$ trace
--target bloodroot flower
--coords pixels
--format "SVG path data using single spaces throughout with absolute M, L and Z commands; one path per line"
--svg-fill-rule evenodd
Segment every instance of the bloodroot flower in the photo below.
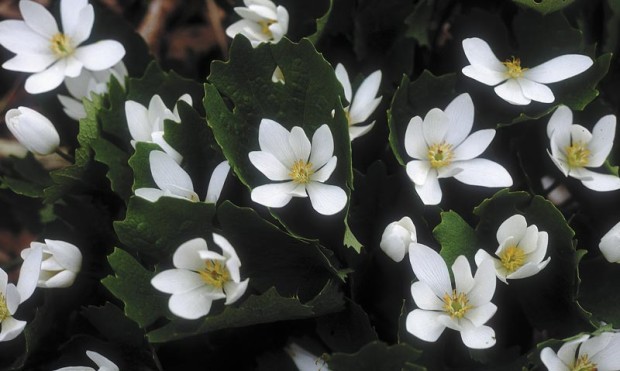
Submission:
M 562 345 L 556 354 L 551 348 L 547 347 L 541 351 L 540 358 L 549 371 L 614 371 L 620 369 L 620 333 L 605 332 L 597 336 L 592 337 L 585 335 Z
M 244 0 L 245 7 L 235 7 L 234 11 L 243 18 L 229 26 L 226 30 L 226 34 L 233 39 L 237 34 L 241 34 L 249 39 L 253 47 L 265 42 L 275 43 L 279 42 L 288 31 L 289 15 L 287 10 L 282 6 L 276 6 L 271 0 Z

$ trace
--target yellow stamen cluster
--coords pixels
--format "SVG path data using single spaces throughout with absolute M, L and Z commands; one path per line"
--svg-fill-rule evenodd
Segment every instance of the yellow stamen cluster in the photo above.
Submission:
M 522 68 L 521 66 L 521 62 L 519 58 L 511 57 L 513 58 L 501 63 L 507 68 L 507 74 L 512 78 L 517 78 L 522 76 L 524 71 L 525 71 L 529 68 Z
M 525 254 L 524 250 L 516 246 L 510 246 L 500 253 L 499 255 L 501 263 L 506 270 L 510 273 L 515 271 L 525 264 Z
M 589 161 L 590 154 L 590 150 L 584 144 L 580 142 L 576 142 L 571 145 L 565 148 L 567 162 L 570 168 L 580 168 L 588 165 Z
M 74 50 L 71 44 L 71 41 L 69 37 L 62 33 L 58 33 L 53 36 L 51 40 L 51 44 L 50 48 L 55 55 L 62 58 L 67 56 L 71 54 Z
M 465 315 L 468 310 L 472 308 L 469 304 L 466 294 L 462 293 L 458 293 L 453 289 L 452 294 L 446 293 L 443 298 L 444 305 L 443 306 L 443 310 L 450 315 L 451 318 L 461 318 Z
M 310 182 L 310 178 L 314 171 L 312 167 L 312 163 L 301 160 L 297 160 L 293 165 L 288 175 L 295 183 L 302 184 L 306 184 Z
M 429 147 L 427 156 L 430 162 L 431 167 L 437 169 L 446 166 L 450 164 L 454 156 L 452 149 L 453 145 L 443 142 L 442 143 L 434 144 Z
M 277 23 L 273 20 L 261 20 L 263 21 L 258 21 L 258 23 L 261 27 L 261 32 L 266 35 L 270 38 L 273 38 L 273 34 L 271 30 L 269 28 L 272 24 Z
M 587 354 L 585 354 L 579 357 L 578 357 L 574 365 L 571 369 L 571 371 L 596 371 L 597 369 L 597 365 L 593 363 L 592 362 L 589 358 Z
M 204 282 L 213 287 L 222 288 L 225 283 L 231 280 L 229 272 L 224 263 L 225 262 L 214 260 L 207 260 L 205 263 L 205 267 L 199 273 Z
M 1 294 L 0 295 L 0 323 L 4 321 L 6 318 L 10 316 L 10 313 L 8 308 L 7 305 L 5 297 Z

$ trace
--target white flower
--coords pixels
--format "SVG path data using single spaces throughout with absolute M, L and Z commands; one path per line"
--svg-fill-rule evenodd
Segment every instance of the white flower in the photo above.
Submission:
M 412 269 L 419 281 L 413 283 L 411 287 L 411 294 L 418 308 L 409 313 L 406 320 L 406 330 L 424 341 L 435 342 L 443 332 L 446 327 L 459 331 L 464 344 L 469 348 L 480 349 L 489 348 L 495 344 L 495 332 L 491 327 L 484 325 L 496 312 L 497 307 L 490 302 L 495 291 L 496 281 L 493 265 L 489 259 L 479 266 L 476 276 L 472 277 L 470 266 L 465 256 L 459 256 L 452 266 L 456 288 L 453 289 L 446 263 L 439 254 L 427 246 L 415 243 L 410 249 L 409 254 Z
M 289 355 L 295 364 L 299 371 L 330 371 L 325 361 L 321 357 L 317 357 L 295 343 L 291 343 L 284 348 L 285 352 Z
M 452 177 L 466 184 L 487 187 L 508 187 L 512 185 L 512 179 L 506 170 L 500 165 L 490 160 L 477 158 L 490 144 L 495 134 L 495 129 L 480 130 L 469 135 L 473 125 L 474 113 L 473 103 L 469 94 L 465 93 L 455 98 L 443 111 L 437 108 L 433 108 L 428 112 L 423 120 L 418 116 L 411 119 L 405 132 L 405 147 L 407 154 L 415 159 L 407 163 L 406 168 L 407 173 L 415 185 L 415 189 L 425 205 L 435 205 L 441 201 L 442 192 L 437 179 Z
M 151 172 L 154 181 L 159 188 L 140 188 L 135 190 L 136 196 L 146 199 L 151 202 L 155 202 L 162 196 L 185 199 L 195 202 L 199 201 L 199 197 L 196 193 L 190 176 L 179 166 L 175 160 L 166 153 L 161 151 L 154 150 L 149 153 L 149 160 Z M 212 174 L 210 180 L 205 201 L 209 203 L 216 203 L 220 195 L 230 167 L 226 160 L 217 165 Z
M 592 337 L 585 335 L 577 339 L 564 343 L 560 348 L 556 354 L 551 348 L 547 347 L 541 351 L 540 358 L 549 371 L 569 371 L 573 370 L 588 371 L 611 371 L 620 370 L 620 333 L 605 332 L 597 336 Z
M 550 140 L 551 151 L 548 155 L 565 176 L 570 176 L 580 180 L 587 188 L 597 191 L 610 191 L 620 189 L 620 178 L 614 175 L 597 173 L 586 169 L 599 167 L 603 165 L 612 148 L 615 135 L 616 119 L 615 115 L 608 115 L 601 118 L 594 127 L 592 133 L 580 125 L 572 125 L 572 111 L 567 106 L 559 106 L 550 119 L 547 128 L 547 134 Z
M 309 197 L 313 208 L 322 215 L 333 215 L 345 207 L 347 200 L 346 192 L 339 187 L 332 185 L 324 184 L 336 168 L 337 157 L 333 155 L 334 146 L 332 134 L 328 126 L 324 124 L 316 130 L 312 138 L 312 145 L 302 128 L 297 126 L 293 127 L 290 132 L 278 123 L 268 119 L 262 119 L 259 128 L 259 143 L 261 151 L 253 151 L 249 153 L 249 158 L 252 164 L 270 180 L 287 182 L 267 184 L 254 188 L 251 193 L 252 200 L 268 207 L 277 208 L 285 206 L 294 197 Z
M 192 239 L 179 246 L 173 256 L 173 264 L 177 269 L 166 270 L 158 274 L 151 280 L 151 284 L 158 290 L 172 295 L 169 300 L 169 311 L 182 318 L 189 319 L 196 319 L 209 313 L 213 300 L 226 299 L 225 304 L 229 305 L 237 301 L 246 292 L 249 278 L 241 282 L 239 270 L 241 263 L 234 249 L 224 237 L 214 233 L 213 240 L 221 249 L 222 254 L 208 249 L 207 242 L 201 238 Z
M 599 247 L 605 259 L 611 263 L 620 263 L 620 222 L 613 227 L 602 237 L 600 242 Z
M 336 77 L 344 88 L 345 98 L 350 102 L 350 106 L 344 108 L 347 119 L 348 119 L 350 140 L 354 140 L 370 131 L 374 125 L 375 121 L 365 125 L 357 125 L 365 122 L 381 102 L 382 97 L 375 97 L 380 86 L 382 75 L 380 69 L 371 74 L 362 82 L 354 96 L 352 94 L 352 90 L 348 74 L 343 65 L 339 63 L 335 68 Z
M 12 340 L 19 336 L 24 329 L 27 322 L 15 319 L 13 316 L 16 312 L 20 304 L 29 298 L 35 290 L 40 268 L 41 261 L 40 256 L 40 246 L 34 249 L 39 251 L 32 256 L 31 258 L 25 259 L 21 266 L 19 280 L 17 286 L 8 282 L 8 276 L 6 272 L 0 268 L 0 322 L 1 326 L 0 337 L 0 342 Z
M 30 254 L 40 254 L 41 266 L 37 284 L 38 287 L 49 288 L 63 288 L 71 286 L 75 280 L 81 268 L 82 260 L 82 255 L 79 249 L 73 244 L 63 241 L 46 239 L 45 244 L 37 242 L 32 242 L 31 247 L 22 250 L 21 256 L 25 261 Z
M 125 112 L 129 130 L 132 137 L 131 144 L 135 147 L 135 142 L 149 142 L 156 143 L 178 163 L 182 161 L 182 156 L 163 139 L 164 131 L 164 120 L 171 120 L 180 123 L 180 117 L 178 111 L 178 101 L 183 101 L 192 106 L 192 97 L 188 94 L 184 94 L 178 99 L 173 111 L 167 108 L 159 95 L 155 95 L 151 98 L 148 108 L 134 101 L 125 101 Z
M 101 71 L 91 71 L 84 68 L 78 77 L 70 78 L 65 78 L 65 85 L 72 96 L 60 95 L 57 96 L 63 107 L 64 112 L 71 118 L 75 120 L 79 120 L 86 117 L 86 112 L 82 103 L 83 98 L 91 99 L 91 94 L 102 94 L 107 92 L 108 88 L 107 83 L 113 75 L 124 88 L 125 77 L 129 74 L 123 62 L 121 61 L 112 67 Z
M 561 81 L 581 73 L 588 69 L 593 63 L 592 59 L 584 55 L 572 54 L 563 55 L 552 59 L 544 63 L 532 68 L 521 67 L 521 61 L 516 57 L 501 63 L 484 40 L 477 38 L 463 39 L 462 45 L 466 56 L 470 64 L 462 69 L 463 74 L 469 77 L 489 86 L 496 86 L 494 90 L 498 96 L 513 105 L 526 105 L 533 101 L 545 103 L 552 103 L 555 99 L 553 93 L 545 84 Z
M 18 109 L 10 109 L 5 116 L 5 121 L 9 130 L 18 141 L 31 152 L 42 155 L 47 155 L 53 153 L 58 148 L 60 141 L 59 135 L 51 121 L 41 114 L 27 107 L 20 106 Z
M 272 75 L 271 80 L 274 83 L 279 83 L 283 85 L 285 84 L 285 78 L 282 71 L 279 66 L 276 66 Z
M 548 240 L 548 234 L 543 231 L 539 232 L 536 225 L 527 226 L 526 220 L 522 215 L 516 214 L 504 221 L 498 228 L 496 235 L 499 246 L 495 253 L 499 259 L 493 257 L 485 251 L 481 249 L 476 253 L 475 258 L 476 263 L 479 267 L 486 259 L 491 259 L 494 263 L 496 275 L 502 282 L 507 283 L 507 279 L 519 279 L 529 277 L 536 274 L 546 267 L 550 260 L 550 257 L 543 261 L 547 250 Z
M 412 221 L 409 217 L 403 217 L 398 221 L 390 223 L 384 230 L 380 243 L 380 247 L 390 258 L 396 262 L 402 261 L 409 248 L 410 244 L 417 242 L 416 228 Z
M 47 92 L 60 85 L 66 77 L 78 77 L 83 67 L 97 72 L 109 68 L 121 60 L 125 54 L 125 49 L 119 42 L 111 40 L 99 41 L 89 45 L 78 47 L 90 36 L 94 21 L 94 10 L 87 0 L 61 0 L 60 5 L 63 32 L 60 32 L 56 20 L 43 6 L 33 1 L 23 0 L 18 4 L 24 21 L 8 20 L 0 22 L 0 44 L 16 55 L 1 66 L 8 70 L 35 73 L 26 80 L 25 87 L 26 91 L 32 94 Z
M 86 355 L 98 366 L 97 371 L 120 371 L 117 365 L 105 357 L 98 353 L 93 351 L 86 351 Z M 69 367 L 65 367 L 58 369 L 53 371 L 94 371 L 96 370 L 90 367 L 78 366 L 71 366 Z
M 282 6 L 276 6 L 271 0 L 244 0 L 245 7 L 235 7 L 234 10 L 242 19 L 232 24 L 226 30 L 226 34 L 233 39 L 237 34 L 241 34 L 248 38 L 254 48 L 261 43 L 269 42 L 274 43 L 278 43 L 288 31 L 289 15 L 286 9 Z

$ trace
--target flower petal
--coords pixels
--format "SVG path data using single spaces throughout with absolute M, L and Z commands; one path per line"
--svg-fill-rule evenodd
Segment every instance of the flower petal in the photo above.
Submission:
M 414 158 L 419 159 L 427 159 L 428 146 L 424 138 L 423 129 L 422 131 L 423 122 L 422 118 L 418 116 L 414 116 L 409 122 L 405 134 L 405 148 L 408 155 Z
M 615 135 L 616 125 L 616 119 L 615 115 L 608 115 L 601 118 L 594 127 L 592 133 L 592 138 L 588 145 L 588 149 L 591 151 L 588 163 L 588 167 L 598 167 L 603 165 L 612 148 Z
M 494 90 L 498 96 L 506 101 L 511 104 L 516 105 L 527 105 L 532 101 L 523 95 L 522 89 L 519 83 L 514 79 L 509 79 L 502 84 L 495 87 Z
M 313 166 L 315 170 L 325 165 L 332 158 L 334 150 L 334 140 L 330 129 L 325 123 L 317 129 L 313 135 L 312 140 L 311 151 L 309 161 Z
M 42 57 L 43 55 L 54 56 L 50 46 L 50 39 L 51 35 L 42 35 L 31 28 L 24 22 L 19 20 L 5 20 L 0 23 L 0 45 L 12 52 L 18 54 L 24 54 L 30 58 L 36 57 Z
M 599 247 L 602 253 L 606 260 L 612 263 L 619 262 L 620 260 L 620 222 L 613 226 L 600 240 Z
M 74 282 L 77 277 L 77 274 L 71 271 L 67 270 L 63 270 L 54 274 L 50 277 L 44 280 L 40 279 L 38 283 L 38 287 L 49 288 L 63 288 L 70 287 Z
M 406 328 L 409 333 L 427 342 L 434 342 L 438 339 L 445 329 L 445 326 L 436 319 L 442 314 L 439 312 L 429 311 L 418 309 L 416 309 L 409 313 L 406 319 Z
M 415 187 L 416 192 L 422 201 L 426 205 L 436 205 L 440 203 L 442 198 L 442 193 L 437 177 L 437 171 L 429 171 L 426 179 L 423 185 L 416 184 Z
M 80 271 L 82 263 L 82 255 L 80 249 L 74 245 L 65 241 L 45 239 L 45 243 L 57 262 L 64 268 L 76 273 Z
M 491 347 L 496 344 L 495 334 L 494 330 L 488 326 L 483 326 L 475 327 L 471 322 L 467 321 L 461 321 L 466 324 L 463 325 L 460 332 L 463 343 L 469 348 L 476 349 L 486 349 Z
M 555 136 L 557 144 L 561 147 L 565 147 L 571 144 L 570 141 L 570 129 L 572 125 L 573 118 L 572 111 L 566 106 L 560 105 L 555 111 L 549 120 L 547 127 L 547 135 L 550 139 Z
M 31 94 L 38 94 L 52 90 L 59 86 L 63 81 L 65 76 L 65 60 L 59 60 L 45 70 L 34 74 L 27 78 L 24 86 L 26 91 Z
M 172 295 L 169 300 L 168 305 L 171 312 L 179 317 L 187 319 L 197 319 L 208 314 L 210 310 L 213 300 L 220 299 L 225 297 L 221 289 L 214 288 L 208 285 L 204 285 L 188 292 L 181 293 Z
M 323 182 L 327 181 L 335 169 L 337 165 L 337 157 L 332 155 L 332 158 L 321 168 L 313 174 L 311 175 L 310 180 L 318 182 Z
M 470 160 L 478 156 L 484 152 L 490 144 L 495 135 L 495 129 L 483 129 L 475 132 L 469 136 L 459 145 L 454 150 L 454 161 Z
M 88 39 L 91 33 L 94 22 L 94 15 L 95 17 L 93 6 L 87 3 L 87 1 L 81 1 L 82 4 L 78 5 L 76 1 L 68 5 L 63 5 L 71 2 L 64 0 L 66 1 L 61 2 L 61 13 L 63 28 L 63 32 L 70 37 L 74 45 L 79 45 Z M 66 11 L 64 10 L 69 6 L 71 8 Z
M 458 96 L 446 107 L 445 112 L 449 119 L 449 128 L 446 137 L 446 141 L 451 144 L 460 146 L 461 144 L 467 137 L 471 131 L 474 119 L 474 107 L 473 102 L 469 94 L 463 93 Z
M 5 69 L 14 71 L 27 72 L 35 73 L 43 71 L 54 62 L 58 59 L 53 54 L 38 54 L 34 55 L 30 54 L 19 54 L 3 63 L 2 66 Z
M 490 160 L 478 158 L 475 158 L 470 160 L 462 161 L 454 164 L 463 170 L 462 171 L 454 175 L 454 178 L 465 184 L 487 187 L 509 187 L 513 184 L 511 176 L 504 167 Z
M 546 347 L 541 351 L 540 356 L 541 360 L 548 370 L 559 371 L 570 371 L 569 367 L 565 364 L 562 361 L 550 347 Z M 574 357 L 574 352 L 573 355 Z
M 99 371 L 119 371 L 118 366 L 108 359 L 100 354 L 96 352 L 86 350 L 86 354 L 92 361 L 96 363 L 99 368 Z
M 543 84 L 556 82 L 567 79 L 583 72 L 592 66 L 593 62 L 591 58 L 584 55 L 568 54 L 567 55 L 559 56 L 548 61 L 542 64 L 524 71 L 523 77 Z
M 2 321 L 2 328 L 0 334 L 0 342 L 13 340 L 22 333 L 27 323 L 26 321 L 21 321 L 9 316 Z
M 490 302 L 484 305 L 472 308 L 466 312 L 465 317 L 476 327 L 484 325 L 497 311 L 497 306 Z
M 459 255 L 451 267 L 453 272 L 456 289 L 457 293 L 468 293 L 473 287 L 475 282 L 471 272 L 471 268 L 467 259 L 464 255 Z
M 411 243 L 409 250 L 409 256 L 412 269 L 418 280 L 427 284 L 438 297 L 442 297 L 447 293 L 452 293 L 452 287 L 447 266 L 443 258 L 435 251 L 429 247 L 419 243 Z
M 590 339 L 582 344 L 580 351 L 589 355 L 593 362 L 595 362 L 599 370 L 616 370 L 620 369 L 620 352 L 618 351 L 620 348 L 620 337 L 618 333 L 604 333 L 600 335 Z M 601 348 L 600 345 L 595 343 L 599 338 L 603 338 L 605 337 L 609 339 L 601 339 L 600 343 L 606 344 L 601 350 L 597 352 L 597 348 Z
M 209 183 L 207 192 L 205 202 L 210 203 L 216 203 L 219 198 L 228 175 L 230 170 L 230 166 L 228 161 L 224 160 L 216 166 L 212 173 Z
M 36 287 L 41 269 L 41 265 L 43 253 L 41 244 L 31 244 L 30 252 L 24 260 L 20 269 L 20 273 L 18 282 L 16 286 L 20 297 L 20 303 L 22 303 L 28 299 L 33 293 Z
M 160 189 L 171 192 L 173 194 L 182 196 L 180 190 L 194 191 L 193 184 L 189 175 L 179 166 L 175 160 L 164 152 L 156 150 L 152 150 L 149 155 L 149 159 L 152 176 L 154 181 Z
M 412 284 L 411 289 L 411 294 L 414 301 L 418 308 L 425 310 L 435 310 L 439 311 L 443 310 L 444 303 L 433 291 L 425 282 L 421 281 L 417 281 Z
M 551 90 L 547 86 L 525 78 L 517 78 L 517 81 L 521 87 L 522 92 L 525 97 L 534 101 L 545 103 L 552 103 L 555 99 L 554 95 Z
M 374 127 L 375 121 L 373 121 L 369 124 L 365 125 L 350 125 L 349 128 L 349 136 L 351 141 L 364 135 L 367 133 Z
M 424 185 L 425 183 L 431 168 L 429 161 L 412 160 L 414 161 L 407 162 L 406 169 L 407 174 L 412 181 L 417 185 Z
M 581 143 L 585 144 L 589 143 L 592 139 L 592 135 L 589 130 L 584 127 L 580 125 L 571 125 L 570 129 L 571 143 L 572 144 L 577 143 Z
M 505 72 L 506 68 L 498 59 L 492 51 L 488 43 L 481 39 L 473 37 L 475 38 L 467 38 L 462 41 L 463 50 L 470 64 L 476 67 L 483 68 L 492 71 L 501 72 Z
M 338 186 L 325 184 L 313 181 L 311 181 L 305 186 L 313 208 L 322 215 L 332 215 L 337 213 L 345 207 L 348 199 L 345 191 Z
M 557 356 L 561 362 L 567 365 L 573 365 L 574 362 L 577 355 L 576 353 L 579 346 L 589 338 L 589 335 L 584 335 L 576 339 L 565 343 L 564 343 L 557 352 Z
M 269 179 L 274 181 L 289 180 L 291 179 L 290 173 L 290 169 L 286 167 L 272 154 L 270 152 L 262 151 L 253 151 L 248 154 L 251 163 L 262 173 Z
M 294 163 L 297 159 L 294 157 L 294 153 L 290 147 L 289 140 L 289 131 L 277 122 L 269 119 L 262 119 L 259 128 L 259 145 L 261 150 L 270 153 L 287 168 L 291 168 Z
M 113 40 L 102 40 L 89 45 L 80 47 L 75 50 L 74 55 L 79 61 L 83 63 L 84 67 L 90 70 L 97 71 L 103 70 L 111 67 L 118 63 L 125 56 L 125 50 L 122 44 Z
M 483 260 L 481 263 L 474 277 L 475 284 L 471 290 L 467 295 L 470 303 L 474 306 L 481 306 L 489 303 L 494 294 L 496 286 L 496 278 L 495 269 L 492 260 Z
M 442 143 L 445 139 L 450 123 L 450 119 L 444 112 L 437 108 L 432 108 L 426 115 L 423 122 L 422 131 L 426 142 L 430 147 L 430 145 Z
M 380 102 L 382 98 L 380 97 L 375 98 L 378 92 L 381 83 L 382 75 L 381 71 L 377 70 L 370 74 L 362 83 L 359 87 L 351 103 L 350 111 L 351 119 L 353 123 L 361 122 L 365 121 L 376 108 Z
M 170 294 L 187 292 L 199 287 L 205 285 L 205 282 L 198 273 L 185 269 L 171 269 L 160 272 L 151 279 L 151 284 L 158 290 Z
M 518 241 L 522 238 L 527 228 L 527 222 L 524 216 L 519 214 L 515 214 L 504 221 L 499 227 L 496 234 L 497 242 L 502 243 L 511 236 Z
M 246 290 L 250 279 L 247 279 L 239 283 L 231 281 L 224 284 L 224 290 L 226 294 L 226 298 L 225 305 L 229 305 L 232 304 L 242 297 Z
M 293 151 L 296 160 L 308 161 L 311 150 L 311 144 L 304 131 L 300 126 L 296 126 L 291 129 L 289 137 L 289 141 L 290 147 Z
M 251 193 L 251 199 L 255 202 L 265 206 L 277 208 L 285 206 L 292 198 L 291 192 L 296 188 L 297 184 L 291 181 L 291 182 L 267 184 L 254 188 Z
M 125 114 L 129 130 L 131 135 L 134 140 L 144 142 L 149 142 L 151 139 L 151 134 L 153 129 L 149 120 L 147 108 L 137 102 L 129 100 L 125 102 Z
M 539 263 L 528 262 L 522 266 L 512 273 L 507 275 L 507 279 L 520 279 L 530 277 L 538 273 L 547 265 L 550 260 L 549 257 L 546 261 Z
M 340 63 L 338 63 L 335 69 L 335 73 L 338 80 L 342 86 L 344 91 L 345 97 L 348 102 L 351 103 L 352 97 L 352 89 L 348 75 L 348 74 L 344 66 Z
M 162 190 L 154 188 L 140 188 L 135 190 L 135 195 L 151 202 L 156 202 L 160 197 L 164 196 L 164 192 Z
M 462 73 L 466 76 L 478 81 L 488 86 L 494 86 L 506 80 L 507 76 L 505 71 L 501 72 L 488 69 L 479 66 L 469 65 L 462 68 Z
M 546 254 L 548 245 L 548 236 L 547 232 L 543 231 L 538 233 L 535 250 L 528 255 L 528 260 L 534 263 L 540 263 L 543 259 Z
M 23 300 L 21 300 L 19 289 L 13 284 L 11 283 L 6 285 L 5 296 L 5 302 L 10 315 L 14 314 Z
M 350 124 L 352 125 L 360 123 L 366 121 L 379 105 L 383 97 L 379 97 L 364 105 L 357 105 L 351 108 L 349 112 Z
M 200 251 L 208 251 L 207 242 L 202 238 L 195 238 L 185 242 L 179 246 L 173 255 L 173 263 L 176 268 L 198 271 L 204 267 L 204 262 L 199 258 L 200 254 Z
M 601 192 L 608 191 L 612 191 L 620 189 L 620 178 L 614 175 L 595 173 L 584 168 L 579 170 L 582 177 L 583 176 L 588 177 L 580 179 L 585 186 L 590 189 Z
M 33 1 L 19 1 L 19 8 L 25 23 L 33 30 L 42 36 L 51 39 L 55 34 L 59 33 L 58 27 L 56 21 L 52 15 L 44 6 Z

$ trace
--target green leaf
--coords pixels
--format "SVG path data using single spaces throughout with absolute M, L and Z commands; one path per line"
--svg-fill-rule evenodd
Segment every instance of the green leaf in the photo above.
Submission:
M 421 352 L 406 344 L 398 344 L 391 346 L 379 341 L 369 343 L 356 353 L 352 354 L 336 353 L 326 357 L 330 370 L 335 371 L 388 371 L 417 370 L 424 369 L 412 363 L 420 357 Z
M 51 185 L 51 179 L 49 174 L 38 161 L 34 158 L 33 154 L 29 152 L 24 158 L 12 157 L 3 160 L 0 166 L 0 181 L 10 188 L 14 192 L 21 195 L 38 198 L 43 196 L 45 187 Z
M 404 139 L 406 130 L 410 119 L 416 116 L 424 117 L 429 110 L 433 108 L 437 108 L 444 109 L 455 96 L 456 74 L 450 74 L 437 77 L 426 70 L 414 81 L 410 82 L 407 76 L 403 76 L 400 84 L 394 95 L 388 114 L 388 125 L 390 130 L 389 139 L 390 145 L 395 156 L 401 165 L 405 165 L 407 156 L 404 145 Z
M 114 272 L 114 276 L 106 276 L 101 282 L 112 294 L 124 302 L 124 312 L 129 318 L 137 323 L 142 329 L 150 325 L 158 319 L 168 313 L 167 298 L 153 288 L 150 282 L 155 273 L 147 270 L 128 253 L 121 249 L 115 248 L 113 253 L 108 256 L 108 261 Z
M 317 332 L 322 341 L 334 352 L 339 352 L 350 353 L 355 352 L 362 348 L 367 343 L 378 340 L 377 335 L 371 324 L 369 317 L 361 306 L 349 300 L 346 300 L 346 307 L 343 311 L 318 318 L 316 321 Z
M 145 332 L 139 328 L 138 324 L 126 316 L 122 310 L 111 303 L 107 302 L 102 307 L 89 306 L 80 312 L 97 330 L 102 335 L 110 341 L 114 343 L 132 347 L 140 347 L 144 345 L 145 341 Z
M 315 317 L 323 314 L 330 313 L 340 310 L 344 304 L 342 297 L 335 285 L 330 282 L 325 287 L 315 298 L 305 303 L 301 303 L 298 298 L 282 297 L 274 287 L 259 295 L 251 295 L 245 299 L 237 306 L 228 306 L 218 315 L 209 315 L 203 319 L 195 321 L 188 321 L 178 320 L 148 333 L 149 342 L 158 343 L 175 340 L 194 335 L 227 328 L 235 328 L 278 321 L 299 319 Z
M 581 282 L 578 299 L 579 303 L 584 309 L 592 314 L 595 322 L 604 322 L 612 325 L 616 328 L 620 327 L 620 313 L 617 308 L 620 308 L 620 299 L 616 293 L 620 284 L 620 265 L 610 263 L 600 256 L 596 259 L 583 260 L 580 265 L 580 274 Z
M 558 11 L 571 4 L 576 0 L 512 0 L 516 3 L 537 11 L 542 14 L 546 14 Z
M 111 189 L 116 193 L 124 200 L 128 200 L 131 194 L 131 190 L 133 174 L 132 170 L 128 167 L 129 154 L 103 138 L 99 138 L 91 144 L 95 154 L 95 160 L 107 166 L 108 170 L 106 176 L 110 181 Z
M 429 47 L 430 43 L 429 38 L 429 28 L 432 17 L 435 4 L 435 0 L 422 0 L 416 4 L 413 12 L 405 19 L 405 23 L 408 27 L 405 35 L 417 41 L 420 46 L 425 47 Z
M 150 166 L 149 155 L 152 150 L 162 150 L 157 144 L 144 142 L 138 142 L 134 153 L 128 161 L 128 163 L 133 171 L 133 184 L 132 189 L 135 193 L 135 189 L 144 188 L 158 188 L 152 177 Z
M 114 223 L 114 228 L 120 241 L 127 247 L 135 251 L 160 261 L 172 255 L 175 250 L 184 242 L 197 237 L 210 238 L 212 230 L 211 221 L 215 213 L 215 205 L 201 202 L 192 202 L 187 200 L 169 197 L 161 197 L 157 202 L 153 203 L 139 197 L 130 198 L 125 219 Z
M 325 14 L 316 20 L 316 32 L 313 34 L 307 37 L 310 42 L 316 45 L 319 40 L 323 34 L 326 25 L 329 19 L 333 8 L 333 4 L 334 0 L 329 0 L 329 6 Z
M 476 235 L 473 229 L 454 211 L 441 212 L 441 223 L 434 228 L 433 235 L 441 245 L 440 255 L 443 257 L 449 267 L 451 266 L 459 255 L 465 255 L 471 262 L 478 248 L 478 243 Z

